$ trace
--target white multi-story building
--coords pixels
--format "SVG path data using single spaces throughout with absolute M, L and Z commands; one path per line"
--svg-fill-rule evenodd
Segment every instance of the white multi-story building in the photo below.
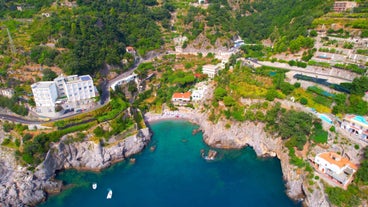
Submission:
M 351 162 L 348 158 L 342 156 L 334 152 L 322 152 L 324 153 L 320 153 L 315 157 L 314 162 L 316 169 L 322 173 L 326 174 L 331 179 L 335 181 L 343 187 L 345 188 L 352 181 L 352 177 L 353 175 L 357 170 L 357 166 Z
M 368 142 L 368 122 L 366 118 L 366 117 L 355 115 L 346 115 L 341 123 L 341 127 L 351 133 L 356 135 L 361 139 Z
M 77 75 L 71 75 L 73 76 L 69 76 L 65 77 L 61 76 L 55 79 L 54 81 L 56 85 L 58 90 L 58 94 L 60 98 L 66 97 L 68 101 L 69 102 L 73 102 L 85 100 L 88 100 L 96 96 L 92 78 L 88 75 L 79 76 Z
M 202 69 L 203 74 L 207 74 L 209 78 L 214 78 L 215 76 L 221 69 L 220 65 L 213 65 L 207 64 L 209 65 L 204 65 Z
M 69 108 L 77 107 L 83 104 L 88 104 L 91 98 L 94 98 L 96 95 L 96 91 L 94 86 L 93 81 L 90 75 L 86 75 L 80 76 L 76 75 L 66 76 L 68 77 L 61 76 L 57 78 L 52 81 L 44 81 L 38 82 L 32 85 L 32 91 L 34 95 L 34 99 L 37 107 L 36 111 L 39 113 L 48 112 L 55 112 L 55 105 L 57 99 L 64 100 L 59 102 L 67 102 Z
M 31 85 L 32 90 L 34 97 L 35 102 L 36 104 L 36 108 L 37 112 L 41 113 L 42 112 L 54 112 L 55 110 L 55 104 L 56 100 L 58 97 L 56 86 L 53 81 L 41 81 L 43 82 L 38 82 Z
M 205 85 L 201 86 L 199 86 L 192 90 L 192 92 L 191 96 L 193 101 L 199 101 L 203 99 L 204 97 L 204 95 L 207 89 L 207 86 Z

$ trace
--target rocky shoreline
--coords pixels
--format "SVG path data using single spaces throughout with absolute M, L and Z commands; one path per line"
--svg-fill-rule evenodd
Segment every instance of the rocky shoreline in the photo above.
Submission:
M 263 157 L 276 157 L 280 160 L 284 181 L 285 179 L 286 191 L 287 195 L 292 199 L 298 202 L 302 202 L 304 206 L 313 206 L 326 207 L 330 206 L 322 189 L 315 189 L 311 194 L 307 189 L 308 184 L 303 171 L 294 166 L 289 163 L 289 158 L 288 151 L 284 146 L 281 139 L 272 137 L 265 132 L 263 123 L 247 122 L 241 123 L 235 122 L 231 122 L 231 127 L 228 129 L 224 126 L 230 122 L 221 120 L 218 123 L 214 124 L 209 121 L 207 114 L 198 111 L 181 108 L 179 111 L 171 112 L 166 111 L 161 114 L 153 114 L 149 113 L 145 115 L 146 121 L 151 122 L 162 120 L 170 120 L 183 119 L 199 125 L 203 135 L 204 142 L 208 145 L 215 148 L 234 149 L 239 149 L 248 146 L 252 147 L 258 156 Z
M 62 186 L 61 181 L 54 180 L 55 173 L 60 170 L 71 169 L 98 171 L 107 167 L 116 162 L 124 159 L 142 151 L 145 146 L 149 143 L 151 136 L 149 128 L 139 129 L 137 133 L 122 140 L 115 141 L 114 143 L 110 143 L 106 146 L 102 146 L 100 143 L 96 143 L 92 141 L 87 141 L 79 143 L 73 143 L 67 144 L 62 141 L 54 144 L 48 152 L 44 161 L 34 171 L 34 172 L 18 165 L 12 153 L 7 153 L 5 149 L 0 150 L 2 158 L 0 162 L 0 199 L 1 207 L 16 206 L 35 206 L 46 199 L 48 194 L 60 193 Z

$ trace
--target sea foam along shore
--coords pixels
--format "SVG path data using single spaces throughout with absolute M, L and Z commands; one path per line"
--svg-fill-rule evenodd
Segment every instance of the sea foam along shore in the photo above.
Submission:
M 294 200 L 299 201 L 303 201 L 304 206 L 317 206 L 324 207 L 330 206 L 322 189 L 315 189 L 312 194 L 305 190 L 307 183 L 304 179 L 304 173 L 294 166 L 290 164 L 288 154 L 281 139 L 269 136 L 264 130 L 264 123 L 245 122 L 241 123 L 227 120 L 220 120 L 216 123 L 209 122 L 207 113 L 182 107 L 175 111 L 168 111 L 164 110 L 161 114 L 149 113 L 144 114 L 146 122 L 150 123 L 162 120 L 175 120 L 182 119 L 197 124 L 203 132 L 203 139 L 206 144 L 212 147 L 230 149 L 239 149 L 250 145 L 255 151 L 258 156 L 268 156 L 277 157 L 280 161 L 284 179 L 287 190 L 286 191 L 287 195 Z M 224 126 L 230 123 L 231 127 L 229 129 Z

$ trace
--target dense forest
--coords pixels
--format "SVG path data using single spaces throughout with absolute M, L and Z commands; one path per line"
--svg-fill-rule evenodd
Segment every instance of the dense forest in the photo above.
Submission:
M 237 17 L 237 27 L 241 36 L 252 41 L 270 38 L 274 41 L 281 40 L 284 36 L 288 40 L 294 39 L 301 35 L 304 36 L 308 35 L 307 29 L 309 28 L 314 18 L 318 17 L 329 11 L 334 1 L 318 0 L 310 0 L 306 1 L 300 0 L 258 0 L 251 3 L 244 3 Z
M 139 54 L 145 54 L 147 51 L 159 48 L 163 44 L 163 40 L 159 25 L 161 21 L 168 21 L 171 17 L 170 11 L 174 8 L 167 4 L 158 5 L 157 1 L 153 0 L 135 1 L 121 1 L 117 0 L 107 1 L 98 0 L 96 1 L 81 0 L 77 1 L 78 6 L 71 8 L 52 6 L 47 9 L 43 8 L 42 11 L 46 11 L 50 14 L 50 18 L 39 15 L 35 15 L 31 24 L 29 32 L 31 37 L 31 51 L 30 56 L 32 62 L 50 66 L 55 65 L 60 67 L 68 74 L 95 74 L 105 63 L 113 65 L 118 65 L 122 66 L 122 58 L 131 59 L 130 54 L 126 54 L 125 47 L 131 45 L 138 49 Z M 46 5 L 50 6 L 50 2 L 45 1 L 44 4 L 39 4 L 31 1 L 28 4 L 32 11 L 39 7 L 37 5 Z M 51 48 L 43 45 L 50 42 L 55 44 L 56 48 Z M 13 15 L 10 9 L 5 15 Z M 17 14 L 23 12 L 18 11 L 14 11 L 14 17 Z M 9 8 L 16 4 L 7 4 Z
M 187 36 L 189 40 L 193 40 L 204 31 L 205 36 L 210 40 L 211 44 L 215 43 L 217 39 L 225 36 L 232 37 L 236 34 L 240 36 L 247 42 L 254 43 L 270 38 L 275 44 L 275 52 L 283 52 L 290 49 L 297 52 L 298 47 L 307 48 L 313 47 L 313 42 L 310 43 L 309 39 L 304 39 L 308 42 L 301 42 L 300 40 L 309 35 L 308 29 L 311 29 L 312 21 L 316 18 L 321 16 L 331 10 L 333 1 L 313 0 L 308 1 L 282 0 L 263 0 L 235 2 L 224 0 L 212 0 L 207 8 L 191 6 L 187 9 L 187 14 L 182 17 L 183 25 L 184 23 L 183 35 Z

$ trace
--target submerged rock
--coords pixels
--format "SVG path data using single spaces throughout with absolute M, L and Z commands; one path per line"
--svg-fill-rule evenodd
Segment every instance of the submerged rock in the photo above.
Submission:
M 205 151 L 206 150 L 202 149 L 201 152 L 202 157 L 206 160 L 215 160 L 215 159 L 217 155 L 217 151 L 210 149 L 207 154 L 206 156 Z

